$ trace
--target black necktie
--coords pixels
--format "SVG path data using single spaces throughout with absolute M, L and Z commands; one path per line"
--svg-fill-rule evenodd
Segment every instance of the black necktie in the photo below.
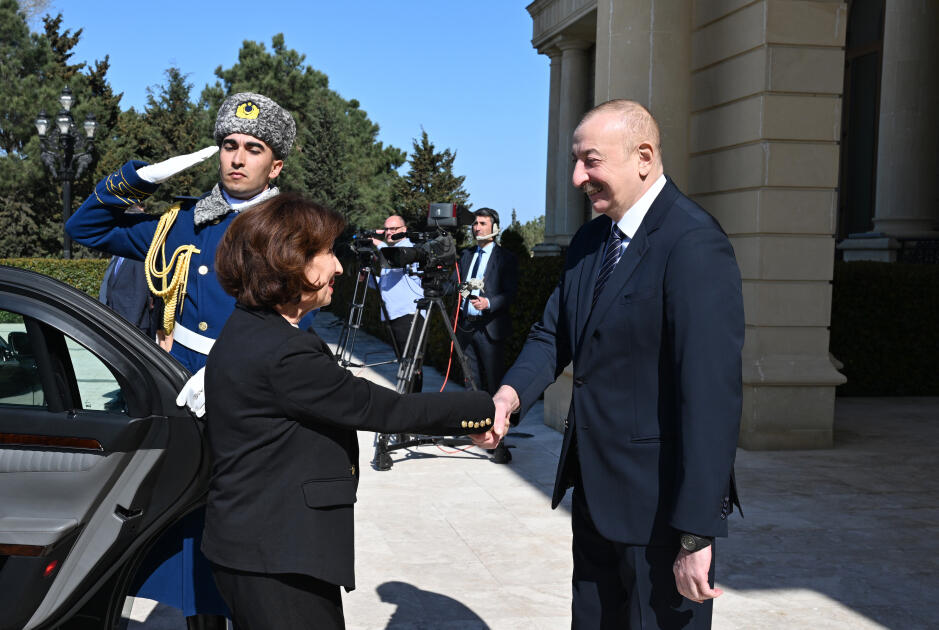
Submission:
M 477 253 L 475 261 L 470 275 L 468 279 L 476 278 L 478 273 L 482 256 L 482 249 L 478 246 L 476 252 Z
M 614 224 L 609 238 L 604 260 L 599 271 L 595 287 L 591 308 L 595 306 L 606 282 L 609 278 L 620 259 L 623 251 L 622 245 L 624 242 L 628 243 L 630 239 L 624 235 L 618 227 Z
M 471 271 L 470 276 L 465 279 L 469 280 L 476 277 L 479 270 L 481 258 L 482 258 L 482 248 L 477 247 L 476 254 L 476 258 Z M 467 310 L 470 302 L 471 296 L 465 299 L 463 303 L 463 311 Z

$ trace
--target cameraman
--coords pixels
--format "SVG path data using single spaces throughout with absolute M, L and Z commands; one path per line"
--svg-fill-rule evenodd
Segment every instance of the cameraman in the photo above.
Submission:
M 396 355 L 401 359 L 416 310 L 416 300 L 423 298 L 424 294 L 419 278 L 409 273 L 415 265 L 410 268 L 382 268 L 378 282 L 378 288 L 385 306 L 381 314 L 382 321 L 386 321 L 391 332 Z M 404 219 L 398 215 L 392 215 L 385 220 L 383 230 L 376 231 L 384 236 L 384 240 L 372 239 L 373 244 L 378 248 L 391 247 L 413 247 L 413 243 L 406 237 L 395 240 L 394 235 L 407 231 Z M 417 392 L 422 391 L 422 373 L 419 369 L 414 375 L 412 383 L 412 391 Z M 423 316 L 417 315 L 416 329 L 419 330 L 423 323 Z
M 458 261 L 460 281 L 483 278 L 483 291 L 474 290 L 461 306 L 458 322 L 457 338 L 466 355 L 468 366 L 478 387 L 492 394 L 498 389 L 505 372 L 505 344 L 512 333 L 510 307 L 516 296 L 518 281 L 518 263 L 516 255 L 494 243 L 499 230 L 499 215 L 492 208 L 482 208 L 474 212 L 475 219 L 471 229 L 477 245 L 464 250 Z M 506 444 L 500 443 L 492 453 L 494 462 L 504 464 L 512 460 Z

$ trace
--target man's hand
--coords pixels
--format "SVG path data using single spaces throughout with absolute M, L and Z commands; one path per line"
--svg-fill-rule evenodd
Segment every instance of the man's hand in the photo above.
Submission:
M 487 310 L 489 307 L 489 302 L 487 298 L 477 296 L 471 296 L 470 301 L 473 307 L 480 311 Z
M 708 582 L 708 574 L 711 563 L 712 553 L 712 547 L 708 546 L 695 552 L 689 552 L 684 549 L 680 549 L 673 566 L 677 589 L 681 595 L 692 601 L 700 603 L 719 596 L 724 592 L 719 588 L 711 588 Z
M 204 161 L 218 152 L 219 147 L 214 145 L 189 154 L 173 157 L 158 163 L 145 166 L 137 170 L 137 175 L 146 181 L 152 183 L 161 183 L 178 173 Z
M 178 394 L 176 401 L 177 406 L 181 407 L 185 406 L 198 417 L 203 417 L 206 411 L 205 406 L 204 379 L 205 368 L 203 367 L 196 372 L 186 383 Z
M 504 385 L 497 392 L 493 399 L 495 410 L 494 424 L 492 429 L 485 434 L 471 435 L 473 442 L 481 448 L 492 449 L 496 447 L 509 430 L 509 418 L 512 412 L 518 409 L 520 404 L 517 394 L 513 388 Z

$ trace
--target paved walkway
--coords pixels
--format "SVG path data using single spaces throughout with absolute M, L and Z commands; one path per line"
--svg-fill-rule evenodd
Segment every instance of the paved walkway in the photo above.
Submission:
M 797 628 L 939 628 L 926 603 L 939 600 L 939 558 L 931 542 L 939 539 L 939 481 L 935 473 L 939 432 L 939 399 L 841 399 L 837 405 L 835 449 L 823 451 L 762 452 L 737 451 L 737 472 L 746 518 L 732 517 L 730 538 L 719 543 L 718 583 L 727 591 L 716 602 L 714 626 L 717 630 Z M 540 404 L 508 438 L 515 458 L 507 467 L 491 463 L 482 451 L 429 446 L 396 452 L 392 470 L 380 473 L 367 465 L 373 453 L 373 434 L 360 434 L 363 470 L 356 509 L 357 589 L 343 597 L 348 626 L 353 629 L 558 629 L 570 627 L 570 496 L 558 510 L 550 510 L 550 498 L 561 435 L 543 425 Z M 178 611 L 137 601 L 129 628 L 153 630 L 186 628 Z M 369 363 L 391 357 L 390 348 L 365 334 L 358 337 L 355 354 Z M 331 343 L 338 338 L 340 323 L 324 313 L 318 321 L 320 334 Z M 358 370 L 363 375 L 393 386 L 395 366 Z M 441 387 L 442 377 L 427 369 L 424 390 Z

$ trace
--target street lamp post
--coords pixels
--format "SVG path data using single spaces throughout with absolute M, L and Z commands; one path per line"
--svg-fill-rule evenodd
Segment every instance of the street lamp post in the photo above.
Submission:
M 61 182 L 63 191 L 63 212 L 64 258 L 71 259 L 71 240 L 68 234 L 64 232 L 64 225 L 71 215 L 71 191 L 72 183 L 83 174 L 93 160 L 94 138 L 97 124 L 93 115 L 89 113 L 83 123 L 84 137 L 78 133 L 70 111 L 75 101 L 70 88 L 66 85 L 59 98 L 61 108 L 53 121 L 49 120 L 45 110 L 40 111 L 35 123 L 40 140 L 41 151 L 40 158 L 53 177 Z

